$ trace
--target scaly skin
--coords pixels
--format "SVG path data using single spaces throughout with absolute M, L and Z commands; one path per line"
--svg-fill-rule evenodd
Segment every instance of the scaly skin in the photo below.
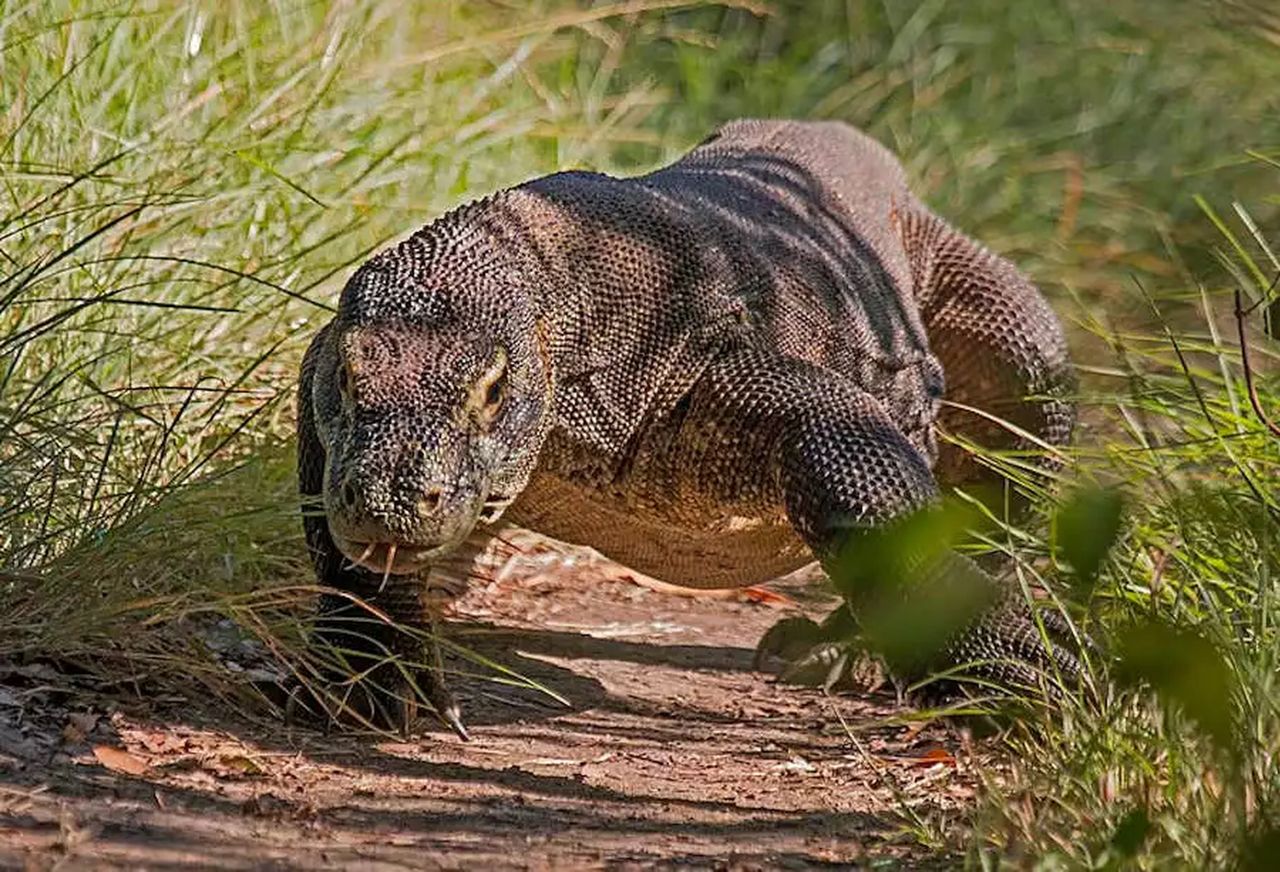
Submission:
M 857 615 L 913 593 L 911 587 L 887 595 L 840 557 L 936 503 L 940 489 L 992 475 L 935 437 L 939 424 L 992 448 L 1025 448 L 1018 436 L 984 417 L 941 405 L 942 396 L 1004 418 L 1042 442 L 1065 445 L 1073 427 L 1072 376 L 1059 323 L 1044 300 L 1013 266 L 950 228 L 912 195 L 894 156 L 844 124 L 748 121 L 731 123 L 673 166 L 633 180 L 570 172 L 537 179 L 452 212 L 362 266 L 344 289 L 336 318 L 320 332 L 306 355 L 300 389 L 300 483 L 304 501 L 324 507 L 305 516 L 307 536 L 321 583 L 360 595 L 411 625 L 425 621 L 419 575 L 502 518 L 562 540 L 584 544 L 653 577 L 692 587 L 748 586 L 820 559 Z M 935 648 L 911 657 L 885 644 L 892 667 L 909 676 L 955 661 L 984 660 L 983 676 L 1026 682 L 1047 665 L 1073 675 L 1080 666 L 1055 623 L 1046 638 L 1023 606 L 968 560 L 943 552 L 913 557 L 908 576 L 955 607 L 954 624 Z M 317 631 L 323 640 L 340 633 L 351 606 L 326 598 Z M 394 653 L 413 660 L 378 631 L 365 647 Z

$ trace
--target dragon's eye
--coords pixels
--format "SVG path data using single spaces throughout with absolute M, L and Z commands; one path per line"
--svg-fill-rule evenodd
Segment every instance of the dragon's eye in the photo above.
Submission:
M 503 400 L 505 396 L 506 377 L 504 372 L 496 379 L 490 383 L 485 395 L 485 405 L 486 409 L 500 409 Z
M 478 381 L 473 391 L 473 406 L 484 424 L 491 424 L 497 417 L 501 410 L 506 397 L 507 387 L 507 356 L 504 350 L 499 349 L 493 362 Z

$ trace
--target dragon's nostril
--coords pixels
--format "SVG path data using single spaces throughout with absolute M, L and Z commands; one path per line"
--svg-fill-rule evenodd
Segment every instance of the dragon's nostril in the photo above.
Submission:
M 426 489 L 416 505 L 420 516 L 426 517 L 434 513 L 441 503 L 442 497 L 442 489 L 437 486 Z
M 341 491 L 341 497 L 343 505 L 347 510 L 353 511 L 357 509 L 359 501 L 359 496 L 356 489 L 352 483 L 347 482 L 343 484 Z

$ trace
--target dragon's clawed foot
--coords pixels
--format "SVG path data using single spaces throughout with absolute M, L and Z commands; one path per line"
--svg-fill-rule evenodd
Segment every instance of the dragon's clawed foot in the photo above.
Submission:
M 1020 601 L 1011 600 L 990 610 L 945 648 L 947 662 L 955 665 L 955 677 L 944 679 L 947 684 L 970 682 L 1007 691 L 1019 696 L 1021 692 L 1060 684 L 1066 687 L 1087 686 L 1086 652 L 1096 655 L 1101 653 L 1090 637 L 1078 630 L 1061 611 L 1050 607 L 1038 607 L 1033 611 Z
M 846 606 L 839 606 L 821 624 L 803 616 L 786 618 L 773 625 L 762 637 L 755 650 L 754 668 L 762 672 L 778 661 L 783 662 L 777 676 L 786 683 L 832 689 L 847 679 L 858 686 L 872 688 L 883 683 L 883 673 L 866 652 L 858 637 L 856 623 Z
M 324 678 L 296 679 L 289 689 L 284 718 L 290 723 L 310 721 L 328 727 L 337 724 L 394 731 L 409 737 L 418 718 L 420 703 L 425 702 L 440 720 L 464 741 L 470 738 L 461 718 L 460 708 L 445 684 L 438 643 L 433 638 L 424 644 L 397 644 L 392 651 L 383 645 L 376 656 L 371 650 L 351 651 L 331 651 L 333 662 L 323 670 Z M 372 649 L 375 644 L 360 647 Z
M 891 681 L 902 701 L 909 697 L 919 703 L 939 703 L 977 691 L 1016 696 L 1058 682 L 1067 687 L 1085 683 L 1084 651 L 1098 653 L 1098 648 L 1058 610 L 1041 607 L 1034 613 L 1022 603 L 1010 600 L 987 611 L 949 643 L 928 653 L 923 649 L 914 651 L 916 658 L 890 657 L 889 669 L 882 665 L 889 651 L 872 658 L 868 642 L 859 633 L 858 624 L 846 606 L 839 607 L 820 624 L 806 617 L 784 618 L 768 630 L 757 645 L 753 666 L 760 671 L 781 660 L 780 679 L 788 683 L 822 687 L 828 690 L 845 681 L 861 688 L 873 689 Z

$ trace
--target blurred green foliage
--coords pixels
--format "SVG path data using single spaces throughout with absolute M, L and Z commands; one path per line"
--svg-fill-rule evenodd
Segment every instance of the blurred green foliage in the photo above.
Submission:
M 1234 756 L 1242 747 L 1235 723 L 1236 701 L 1236 681 L 1224 657 L 1217 647 L 1198 633 L 1177 628 L 1160 621 L 1149 621 L 1121 629 L 1118 633 L 1119 643 L 1117 677 L 1130 682 L 1144 682 L 1152 686 L 1162 698 L 1183 710 L 1221 751 Z
M 1215 233 L 1196 218 L 1192 195 L 1200 192 L 1219 202 L 1263 190 L 1272 176 L 1265 164 L 1246 155 L 1280 141 L 1280 94 L 1272 86 L 1276 47 L 1246 23 L 1224 17 L 1213 3 L 1106 0 L 1006 2 L 1002 0 L 853 0 L 830 2 L 789 1 L 773 4 L 776 15 L 758 17 L 740 9 L 685 12 L 666 23 L 673 37 L 653 43 L 625 68 L 630 81 L 657 79 L 676 96 L 656 112 L 655 122 L 681 142 L 696 139 L 714 122 L 747 114 L 846 119 L 867 129 L 903 156 L 922 193 L 936 208 L 997 248 L 1029 264 L 1038 277 L 1111 299 L 1126 296 L 1129 270 L 1177 279 L 1165 243 L 1174 242 L 1197 276 L 1211 272 Z M 681 31 L 716 34 L 714 52 L 697 39 L 674 38 Z M 1259 220 L 1274 221 L 1274 202 Z
M 1060 556 L 1074 573 L 1076 585 L 1087 593 L 1092 590 L 1105 558 L 1121 529 L 1122 517 L 1122 496 L 1116 489 L 1090 488 L 1075 492 L 1057 511 L 1056 542 Z
M 957 556 L 954 551 L 978 517 L 973 507 L 958 501 L 948 501 L 938 507 L 919 511 L 887 528 L 851 530 L 834 558 L 825 563 L 832 581 L 847 601 L 854 604 L 862 637 L 899 676 L 918 677 L 941 664 L 944 648 L 994 602 L 996 591 L 988 578 L 973 564 Z

